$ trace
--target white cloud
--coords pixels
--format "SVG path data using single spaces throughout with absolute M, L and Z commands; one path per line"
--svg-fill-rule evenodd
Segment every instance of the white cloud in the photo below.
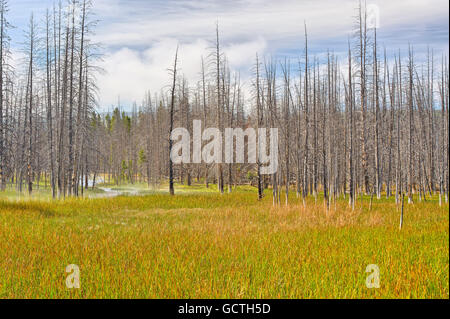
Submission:
M 246 42 L 242 43 L 233 43 L 228 46 L 226 46 L 224 50 L 229 62 L 232 69 L 238 70 L 247 69 L 251 67 L 251 65 L 255 63 L 256 54 L 264 54 L 267 47 L 267 43 L 263 37 L 259 36 L 258 38 L 253 41 Z
M 134 101 L 140 102 L 147 90 L 159 94 L 161 89 L 170 87 L 170 76 L 168 70 L 173 67 L 174 57 L 178 41 L 169 38 L 156 41 L 152 47 L 142 50 L 123 48 L 105 56 L 101 65 L 108 73 L 99 76 L 98 80 L 100 92 L 100 105 L 105 108 L 116 104 L 119 96 L 124 104 L 129 105 Z M 202 38 L 191 43 L 181 44 L 179 50 L 179 71 L 184 75 L 191 85 L 195 85 L 200 79 L 201 63 L 202 56 L 206 59 L 211 52 L 211 44 Z M 242 70 L 245 77 L 254 61 L 257 52 L 264 53 L 267 44 L 261 37 L 254 41 L 230 44 L 223 48 L 227 56 L 230 67 L 234 70 Z
M 344 37 L 351 31 L 358 1 L 354 0 L 339 1 L 331 0 L 312 1 L 308 0 L 280 0 L 276 1 L 264 0 L 243 1 L 239 0 L 212 1 L 202 0 L 164 1 L 141 1 L 137 0 L 119 2 L 115 0 L 109 11 L 118 13 L 109 15 L 110 21 L 99 30 L 98 39 L 109 45 L 134 45 L 147 44 L 160 38 L 175 37 L 181 40 L 214 37 L 214 23 L 219 20 L 223 36 L 225 41 L 241 38 L 253 38 L 259 35 L 271 42 L 283 43 L 299 41 L 303 36 L 303 21 L 307 22 L 311 38 L 319 41 L 336 37 Z M 380 8 L 382 28 L 392 28 L 406 24 L 414 27 L 418 23 L 435 22 L 437 18 L 448 17 L 448 2 L 444 0 L 400 0 L 396 1 L 384 0 L 373 0 L 366 3 L 375 4 Z M 104 14 L 106 5 L 103 0 L 99 14 Z
M 242 79 L 248 86 L 257 51 L 262 58 L 264 54 L 299 56 L 303 52 L 304 22 L 307 22 L 311 53 L 320 55 L 329 49 L 346 54 L 346 41 L 353 28 L 358 0 L 206 0 L 93 0 L 95 12 L 100 21 L 95 39 L 105 47 L 107 53 L 101 66 L 108 72 L 99 76 L 100 106 L 106 107 L 117 102 L 118 94 L 126 105 L 130 105 L 135 100 L 140 101 L 147 90 L 157 93 L 171 82 L 167 69 L 172 67 L 176 46 L 180 42 L 180 68 L 192 86 L 199 78 L 201 56 L 207 57 L 215 37 L 215 23 L 219 20 L 221 42 L 232 69 L 241 71 Z M 379 43 L 387 46 L 388 50 L 406 47 L 409 42 L 424 47 L 429 44 L 439 52 L 448 52 L 448 0 L 367 0 L 367 4 L 377 4 L 380 10 L 381 25 Z M 12 14 L 17 20 L 16 24 L 21 30 L 28 19 L 30 9 L 42 9 L 44 5 L 33 0 L 13 0 L 10 5 Z M 42 0 L 51 7 L 53 0 Z

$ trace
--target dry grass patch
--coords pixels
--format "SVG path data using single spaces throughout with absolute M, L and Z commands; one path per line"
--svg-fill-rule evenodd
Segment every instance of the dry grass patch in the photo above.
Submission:
M 404 230 L 398 230 L 399 214 L 395 203 L 385 200 L 375 201 L 371 211 L 367 199 L 353 211 L 349 210 L 346 200 L 340 200 L 327 212 L 321 202 L 316 205 L 313 199 L 308 200 L 306 209 L 300 199 L 292 198 L 291 206 L 272 207 L 271 197 L 258 202 L 253 191 L 221 196 L 217 194 L 184 195 L 173 197 L 159 194 L 142 197 L 122 197 L 110 199 L 73 200 L 50 203 L 39 201 L 16 202 L 0 201 L 0 298 L 449 298 L 449 224 L 448 205 L 440 208 L 435 201 L 406 206 Z M 76 291 L 65 288 L 65 266 L 76 263 L 81 269 L 81 289 Z M 381 271 L 381 289 L 372 290 L 365 288 L 366 268 L 370 264 L 377 264 Z

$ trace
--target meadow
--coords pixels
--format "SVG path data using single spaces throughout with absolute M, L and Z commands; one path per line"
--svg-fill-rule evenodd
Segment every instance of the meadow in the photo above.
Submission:
M 449 298 L 449 205 L 439 206 L 437 197 L 411 205 L 405 204 L 405 219 L 403 229 L 399 229 L 400 212 L 393 198 L 377 200 L 370 206 L 370 196 L 359 200 L 354 211 L 348 208 L 348 200 L 340 199 L 326 211 L 321 200 L 308 199 L 306 206 L 292 193 L 290 206 L 273 207 L 270 192 L 260 203 L 256 199 L 256 189 L 242 186 L 231 194 L 220 195 L 214 190 L 205 190 L 200 184 L 188 189 L 177 185 L 178 195 L 171 197 L 163 192 L 143 193 L 138 196 L 120 196 L 112 198 L 71 199 L 52 201 L 44 195 L 31 198 L 19 198 L 11 192 L 0 195 L 0 298 L 221 298 Z M 67 289 L 66 284 L 66 265 L 75 264 L 80 267 L 81 289 Z M 380 270 L 380 289 L 366 288 L 366 266 L 376 263 Z

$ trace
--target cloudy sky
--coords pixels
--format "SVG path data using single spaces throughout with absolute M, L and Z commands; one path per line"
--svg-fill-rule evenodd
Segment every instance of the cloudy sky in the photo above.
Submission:
M 302 56 L 304 39 L 303 22 L 307 22 L 311 52 L 319 57 L 329 49 L 345 58 L 347 40 L 352 31 L 358 0 L 163 0 L 93 0 L 96 17 L 101 20 L 96 30 L 95 41 L 102 43 L 104 56 L 101 65 L 108 72 L 99 76 L 100 104 L 104 110 L 117 103 L 118 95 L 126 108 L 136 100 L 139 104 L 146 90 L 158 92 L 169 83 L 168 69 L 171 65 L 177 44 L 180 44 L 181 69 L 192 85 L 198 81 L 202 55 L 208 56 L 215 34 L 215 25 L 218 20 L 223 46 L 233 70 L 239 71 L 248 83 L 256 53 L 262 56 L 288 57 L 297 58 Z M 449 52 L 449 6 L 447 0 L 367 0 L 367 4 L 376 5 L 379 9 L 379 44 L 388 48 L 388 54 L 402 48 L 405 52 L 409 42 L 413 44 L 419 60 L 430 45 L 438 55 Z M 23 32 L 32 11 L 38 19 L 43 16 L 47 5 L 52 6 L 54 0 L 10 0 L 9 20 L 17 28 L 12 31 L 13 49 L 20 48 Z

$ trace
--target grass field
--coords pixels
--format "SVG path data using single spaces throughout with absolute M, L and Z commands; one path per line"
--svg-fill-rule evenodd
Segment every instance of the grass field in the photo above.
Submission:
M 373 207 L 369 211 L 369 198 L 359 201 L 354 212 L 348 209 L 347 201 L 341 200 L 326 213 L 320 200 L 317 205 L 311 198 L 305 207 L 293 195 L 290 207 L 273 208 L 270 194 L 261 202 L 256 201 L 255 189 L 245 187 L 232 194 L 220 195 L 213 191 L 205 192 L 202 186 L 195 186 L 193 192 L 184 189 L 175 197 L 157 193 L 143 196 L 69 200 L 52 202 L 47 198 L 18 199 L 12 194 L 0 196 L 0 298 L 449 298 L 449 206 L 438 207 L 437 199 L 405 206 L 405 222 L 403 230 L 399 230 L 400 215 L 393 199 L 374 200 Z M 81 289 L 68 289 L 65 282 L 68 275 L 65 271 L 68 264 L 77 264 L 81 271 Z M 380 267 L 380 289 L 366 288 L 366 268 L 371 263 Z

